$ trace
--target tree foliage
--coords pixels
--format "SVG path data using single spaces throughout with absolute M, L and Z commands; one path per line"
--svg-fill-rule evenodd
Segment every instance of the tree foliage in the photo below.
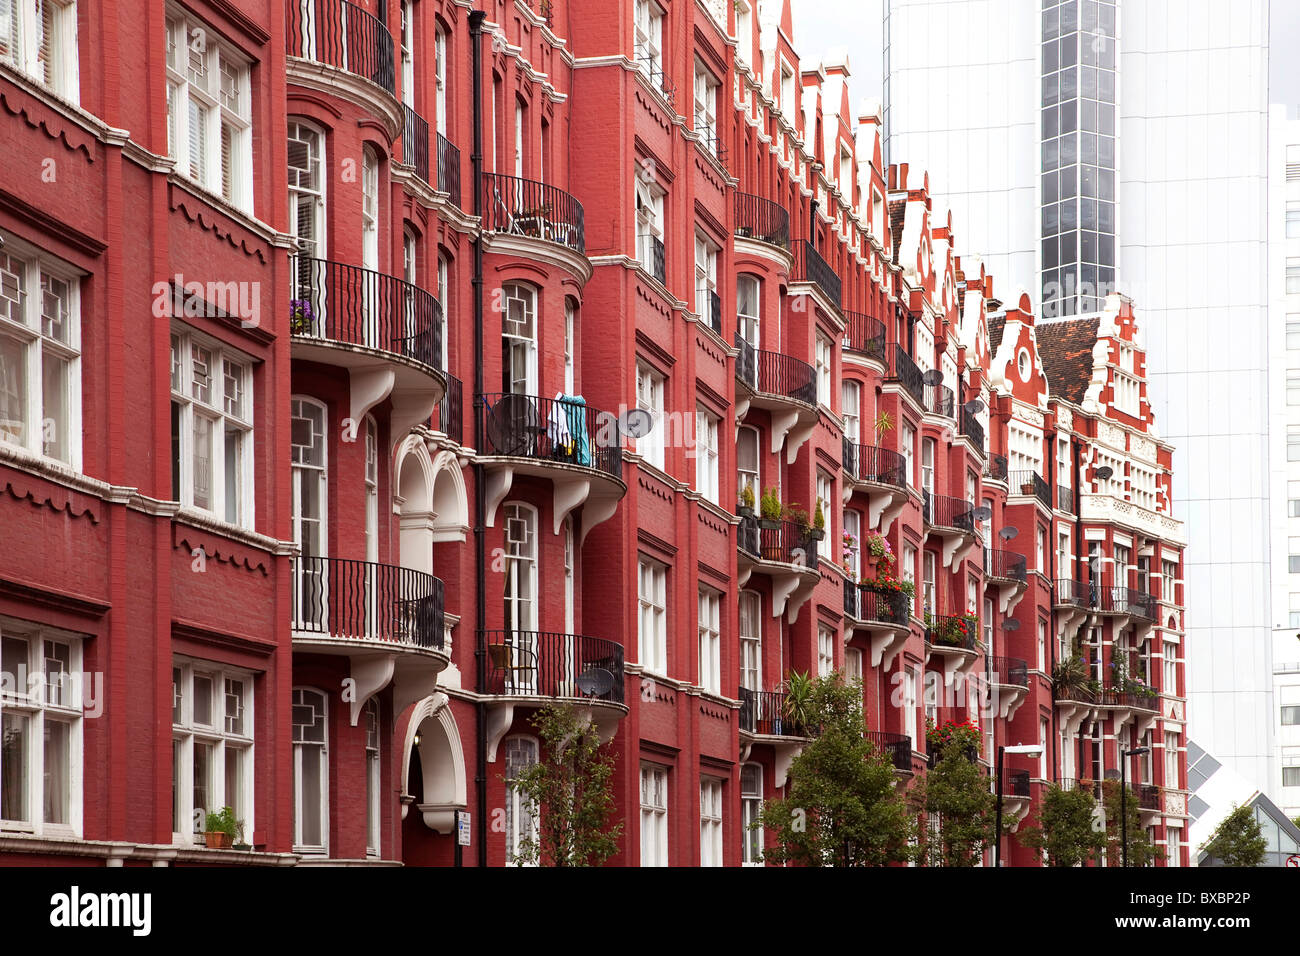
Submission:
M 1207 842 L 1199 848 L 1209 856 L 1220 861 L 1225 867 L 1255 867 L 1263 864 L 1268 846 L 1267 840 L 1262 834 L 1262 829 L 1250 806 L 1234 806 L 1233 811 L 1223 820 Z
M 758 822 L 767 832 L 775 834 L 776 843 L 764 853 L 766 861 L 810 866 L 863 867 L 905 862 L 912 856 L 911 842 L 916 826 L 898 789 L 892 762 L 864 737 L 861 682 L 846 684 L 838 675 L 817 679 L 812 690 L 807 725 L 816 734 L 792 762 L 786 798 L 766 801 Z
M 599 866 L 618 851 L 622 824 L 613 822 L 616 808 L 611 784 L 615 761 L 609 748 L 601 744 L 595 724 L 571 707 L 556 704 L 541 708 L 532 721 L 541 741 L 539 761 L 521 771 L 513 784 L 528 808 L 532 819 L 540 822 L 535 833 L 526 832 L 521 839 L 516 862 L 556 866 Z
M 1126 800 L 1128 863 L 1129 867 L 1146 867 L 1164 858 L 1163 852 L 1152 843 L 1142 823 L 1138 796 L 1130 786 L 1124 785 L 1127 792 Z M 1122 866 L 1121 785 L 1118 780 L 1107 780 L 1102 782 L 1102 800 L 1106 818 L 1106 861 L 1108 866 Z
M 910 801 L 914 811 L 932 821 L 931 825 L 922 829 L 920 837 L 920 861 L 932 866 L 972 867 L 981 863 L 983 850 L 991 845 L 996 833 L 996 796 L 990 791 L 989 780 L 979 765 L 959 749 L 947 748 L 932 769 L 911 788 Z
M 1102 831 L 1093 829 L 1094 812 L 1098 802 L 1091 791 L 1083 786 L 1065 791 L 1054 783 L 1044 794 L 1037 821 L 1019 831 L 1019 841 L 1025 846 L 1045 854 L 1048 866 L 1057 867 L 1081 866 L 1099 860 L 1106 844 L 1106 837 Z

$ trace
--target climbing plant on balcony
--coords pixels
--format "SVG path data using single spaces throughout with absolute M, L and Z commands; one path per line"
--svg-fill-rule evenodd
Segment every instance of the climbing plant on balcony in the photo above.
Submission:
M 614 758 L 610 747 L 601 743 L 595 723 L 570 706 L 554 704 L 542 708 L 532 720 L 541 742 L 540 761 L 520 771 L 511 785 L 520 795 L 532 819 L 541 821 L 535 833 L 524 835 L 515 858 L 517 863 L 550 866 L 599 866 L 618 851 L 623 823 L 614 821 L 617 810 L 613 789 Z
M 931 636 L 931 642 L 956 647 L 963 647 L 969 645 L 979 630 L 978 614 L 972 610 L 961 615 L 948 617 L 934 617 L 927 611 L 925 617 L 925 624 Z
M 881 866 L 909 861 L 914 853 L 910 843 L 915 834 L 915 820 L 896 786 L 897 776 L 891 760 L 865 738 L 861 682 L 847 683 L 837 674 L 814 681 L 807 724 L 817 732 L 791 764 L 785 798 L 767 801 L 754 828 L 775 835 L 774 845 L 765 850 L 764 859 L 779 864 L 846 867 Z

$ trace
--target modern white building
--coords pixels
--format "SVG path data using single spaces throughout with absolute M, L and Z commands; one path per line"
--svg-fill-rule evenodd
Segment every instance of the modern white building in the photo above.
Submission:
M 1274 104 L 1270 116 L 1269 166 L 1270 416 L 1270 526 L 1272 530 L 1272 618 L 1273 630 L 1274 714 L 1278 762 L 1272 793 L 1286 814 L 1293 818 L 1300 814 L 1300 120 L 1288 119 L 1288 106 Z
M 888 161 L 907 161 L 930 172 L 936 207 L 952 209 L 961 247 L 982 255 L 1003 294 L 1025 287 L 1046 319 L 1094 311 L 1112 281 L 1134 300 L 1147 333 L 1149 376 L 1162 435 L 1175 445 L 1175 511 L 1186 523 L 1187 648 L 1190 733 L 1232 769 L 1272 790 L 1275 779 L 1269 524 L 1267 216 L 1268 0 L 888 0 L 885 16 L 885 129 Z

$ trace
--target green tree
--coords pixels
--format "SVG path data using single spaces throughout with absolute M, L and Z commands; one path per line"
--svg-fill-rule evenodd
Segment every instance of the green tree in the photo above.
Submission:
M 893 763 L 865 738 L 861 683 L 846 684 L 838 675 L 818 679 L 812 688 L 807 725 L 815 735 L 792 762 L 786 798 L 765 802 L 758 824 L 775 835 L 776 843 L 763 854 L 767 861 L 810 866 L 863 867 L 905 862 L 912 856 L 911 842 L 915 828 L 897 784 Z
M 1104 832 L 1093 829 L 1094 811 L 1098 803 L 1090 789 L 1079 787 L 1064 791 L 1054 783 L 1044 794 L 1037 821 L 1019 831 L 1019 840 L 1023 845 L 1046 855 L 1048 865 L 1054 867 L 1075 867 L 1099 860 L 1106 844 Z
M 1229 867 L 1255 867 L 1263 864 L 1268 844 L 1253 811 L 1249 806 L 1234 806 L 1233 811 L 1223 820 L 1207 842 L 1199 849 Z
M 611 783 L 615 761 L 609 748 L 601 744 L 595 724 L 571 707 L 557 704 L 541 708 L 532 721 L 541 741 L 540 761 L 522 770 L 512 785 L 519 791 L 532 819 L 540 822 L 536 834 L 525 833 L 516 858 L 519 863 L 539 863 L 545 866 L 599 866 L 618 851 L 622 824 L 613 820 L 616 809 Z
M 1130 785 L 1126 787 L 1128 866 L 1133 867 L 1144 867 L 1153 864 L 1164 857 L 1163 852 L 1152 843 L 1141 820 L 1138 796 Z M 1102 782 L 1102 798 L 1106 819 L 1106 860 L 1108 866 L 1120 866 L 1122 862 L 1121 842 L 1121 786 L 1119 780 L 1107 780 Z
M 950 748 L 929 772 L 912 787 L 910 799 L 914 812 L 935 822 L 921 831 L 920 859 L 931 866 L 972 867 L 980 863 L 984 849 L 992 845 L 996 830 L 996 796 L 990 791 L 989 780 L 980 767 L 961 751 Z

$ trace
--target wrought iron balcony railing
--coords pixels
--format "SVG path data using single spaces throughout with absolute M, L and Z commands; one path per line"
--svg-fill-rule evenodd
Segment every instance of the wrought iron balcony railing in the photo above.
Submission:
M 869 445 L 855 444 L 846 436 L 842 440 L 842 465 L 857 481 L 868 481 L 889 484 L 902 488 L 907 487 L 906 461 L 901 454 L 892 450 Z
M 928 525 L 938 528 L 954 529 L 970 533 L 975 533 L 978 522 L 974 514 L 975 505 L 965 500 L 923 491 L 923 519 Z
M 659 90 L 671 108 L 675 111 L 675 87 L 662 68 L 662 64 L 653 57 L 638 48 L 636 58 L 637 64 L 641 72 L 648 80 L 651 86 Z
M 977 448 L 983 451 L 985 447 L 985 434 L 984 427 L 975 414 L 969 411 L 963 406 L 960 412 L 961 434 L 965 435 L 970 438 Z
M 817 540 L 813 536 L 813 529 L 804 527 L 795 521 L 780 519 L 772 526 L 765 526 L 762 519 L 753 519 L 757 525 L 757 550 L 750 552 L 765 561 L 796 565 L 814 569 L 818 566 Z
M 483 203 L 483 225 L 486 230 L 541 239 L 567 247 L 585 255 L 584 218 L 583 206 L 573 196 L 563 190 L 545 183 L 496 173 L 482 173 Z
M 449 141 L 439 132 L 437 138 L 437 189 L 448 194 L 450 202 L 459 209 L 461 205 L 461 155 L 459 149 Z
M 1029 798 L 1030 794 L 1031 775 L 1029 770 L 1019 769 L 1004 770 L 1005 782 L 1003 792 L 1005 796 Z
M 955 400 L 953 390 L 945 385 L 923 385 L 924 393 L 923 406 L 928 413 L 944 416 L 951 419 L 955 417 Z
M 549 399 L 531 395 L 491 393 L 478 396 L 475 405 L 482 424 L 483 444 L 480 454 L 517 457 L 591 468 L 619 477 L 621 473 L 621 436 L 616 417 L 593 408 L 577 398 Z
M 371 14 L 347 0 L 313 0 L 309 4 L 298 0 L 286 0 L 286 53 L 290 56 L 322 63 L 368 80 L 391 94 L 396 93 L 393 37 L 386 26 Z
M 447 378 L 447 386 L 442 400 L 431 417 L 428 426 L 432 430 L 441 431 L 458 444 L 463 444 L 463 390 L 461 381 L 450 374 Z
M 403 163 L 414 168 L 417 176 L 427 184 L 429 180 L 429 128 L 426 120 L 408 106 L 404 105 L 405 122 L 403 128 L 402 146 Z
M 662 284 L 666 284 L 666 256 L 664 243 L 656 236 L 649 234 L 642 234 L 637 237 L 638 248 L 637 255 L 642 268 Z
M 1072 488 L 1057 484 L 1057 495 L 1058 509 L 1068 514 L 1074 514 L 1074 493 Z
M 984 569 L 987 577 L 1027 582 L 1027 561 L 1026 556 L 1005 550 L 984 548 Z
M 709 314 L 708 319 L 710 327 L 716 332 L 721 334 L 722 328 L 722 303 L 720 295 L 714 291 L 709 294 Z
M 1066 791 L 1080 789 L 1088 791 L 1097 799 L 1101 798 L 1102 790 L 1100 781 L 1089 779 L 1061 778 L 1056 781 L 1057 788 Z
M 735 375 L 736 380 L 746 385 L 753 390 L 758 391 L 758 367 L 757 350 L 737 331 L 735 338 L 735 343 L 738 353 L 736 358 Z
M 891 760 L 895 769 L 910 771 L 912 758 L 912 742 L 910 736 L 902 734 L 876 731 L 866 731 L 863 736 L 874 745 L 880 752 Z
M 1013 493 L 1036 496 L 1048 509 L 1052 509 L 1052 499 L 1051 488 L 1048 484 L 1036 471 L 1028 470 L 1009 472 L 1008 481 Z
M 1137 793 L 1140 810 L 1157 811 L 1161 810 L 1160 799 L 1160 787 L 1156 785 L 1143 783 L 1134 785 Z
M 785 711 L 785 693 L 778 691 L 758 691 L 740 687 L 739 692 L 741 704 L 739 715 L 739 725 L 741 730 L 752 734 L 775 736 L 807 736 L 805 729 L 787 718 Z
M 970 619 L 967 615 L 933 614 L 927 612 L 925 619 L 925 639 L 927 644 L 973 651 L 979 647 L 979 621 Z
M 1067 605 L 1082 608 L 1097 607 L 1100 600 L 1099 593 L 1101 589 L 1099 585 L 1093 585 L 1088 582 L 1071 579 L 1058 579 L 1055 583 L 1055 604 L 1060 605 Z
M 840 278 L 831 266 L 816 250 L 810 241 L 804 239 L 796 242 L 794 246 L 794 273 L 795 281 L 810 281 L 817 285 L 838 309 L 841 303 L 842 286 Z
M 487 694 L 538 697 L 558 699 L 586 699 L 621 704 L 625 701 L 623 645 L 613 641 L 581 635 L 525 630 L 490 630 L 485 632 L 488 663 Z
M 985 475 L 989 479 L 1003 482 L 1007 481 L 1008 475 L 1008 464 L 1006 456 L 1002 455 L 992 454 L 989 457 Z
M 427 649 L 441 649 L 444 643 L 444 586 L 441 580 L 418 570 L 356 560 L 301 555 L 290 560 L 293 581 L 291 600 L 292 628 L 295 632 L 328 636 L 334 639 L 387 642 Z
M 736 237 L 752 239 L 786 250 L 790 248 L 789 213 L 783 206 L 762 197 L 736 192 L 733 201 L 734 228 Z
M 886 354 L 886 328 L 883 322 L 872 316 L 863 313 L 847 311 L 843 312 L 846 322 L 845 332 L 842 341 L 842 349 L 862 354 L 884 361 Z
M 861 621 L 905 626 L 909 623 L 911 600 L 906 594 L 900 591 L 877 591 L 865 584 L 858 584 L 848 581 L 845 585 L 844 603 L 846 613 Z
M 755 351 L 757 363 L 757 391 L 764 394 L 785 397 L 813 407 L 817 405 L 817 393 L 816 370 L 806 362 L 784 353 L 760 349 Z
M 1056 604 L 1069 605 L 1111 613 L 1126 614 L 1154 621 L 1157 616 L 1157 601 L 1150 594 L 1123 586 L 1112 586 L 1068 579 L 1058 579 L 1056 583 Z
M 1028 687 L 1028 663 L 1024 659 L 1002 656 L 988 657 L 988 669 L 992 679 L 996 683 Z
M 888 353 L 891 360 L 887 379 L 901 384 L 918 406 L 924 407 L 925 389 L 922 379 L 923 374 L 901 344 L 895 343 L 892 352 Z
M 290 255 L 292 287 L 289 327 L 291 335 L 377 349 L 417 361 L 437 371 L 441 368 L 443 322 L 441 306 L 429 292 L 403 279 L 352 265 L 298 255 Z

